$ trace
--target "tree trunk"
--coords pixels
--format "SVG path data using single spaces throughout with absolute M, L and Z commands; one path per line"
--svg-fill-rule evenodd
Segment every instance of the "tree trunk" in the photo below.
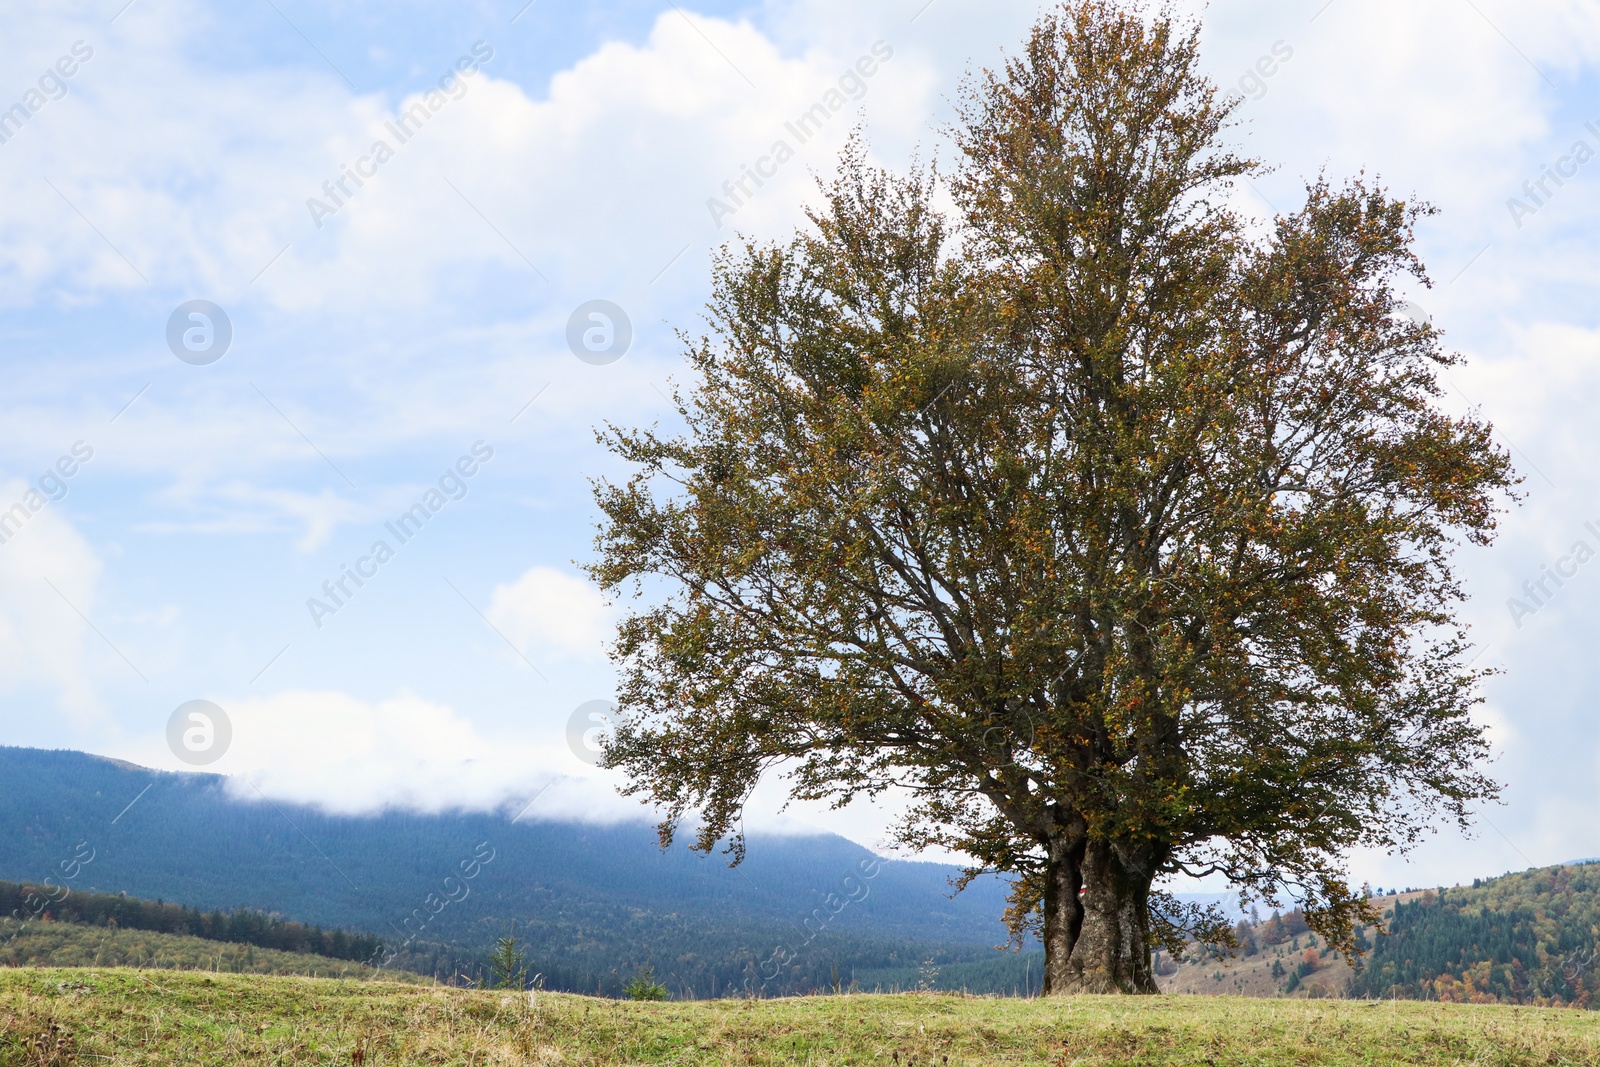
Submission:
M 1081 840 L 1074 847 L 1058 842 L 1050 847 L 1043 905 L 1043 939 L 1045 947 L 1045 964 L 1042 979 L 1042 994 L 1049 995 L 1066 991 L 1069 984 L 1068 964 L 1082 928 L 1084 913 L 1080 896 L 1083 844 Z
M 1081 860 L 1066 856 L 1051 864 L 1045 903 L 1046 994 L 1089 993 L 1158 993 L 1150 958 L 1148 901 L 1151 876 L 1143 864 L 1131 864 L 1110 843 L 1090 841 L 1081 846 Z

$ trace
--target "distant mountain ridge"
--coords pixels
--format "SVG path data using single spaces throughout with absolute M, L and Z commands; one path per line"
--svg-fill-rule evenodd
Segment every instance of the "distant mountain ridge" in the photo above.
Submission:
M 615 993 L 632 970 L 649 963 L 676 993 L 703 995 L 749 987 L 771 994 L 825 987 L 836 968 L 847 985 L 853 972 L 887 974 L 936 963 L 950 982 L 966 973 L 997 989 L 1021 986 L 1038 960 L 994 951 L 1003 941 L 1004 881 L 988 876 L 951 900 L 949 865 L 883 860 L 842 837 L 754 836 L 740 868 L 678 848 L 662 853 L 649 826 L 512 821 L 504 814 L 426 815 L 398 812 L 361 817 L 331 815 L 306 806 L 237 800 L 217 775 L 161 772 L 77 752 L 0 747 L 0 879 L 37 882 L 49 876 L 73 889 L 119 892 L 207 909 L 251 908 L 325 926 L 375 932 L 400 952 L 395 965 L 453 973 L 462 955 L 486 949 L 514 921 L 552 987 Z

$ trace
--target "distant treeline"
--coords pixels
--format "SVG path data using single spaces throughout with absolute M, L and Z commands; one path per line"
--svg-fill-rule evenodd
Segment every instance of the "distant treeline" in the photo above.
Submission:
M 312 954 L 330 958 L 365 962 L 379 955 L 384 944 L 379 937 L 336 929 L 331 931 L 247 909 L 205 912 L 189 907 L 104 893 L 73 892 L 65 894 L 57 887 L 0 882 L 0 915 L 24 921 L 34 919 L 192 936 L 213 941 L 250 945 L 284 952 Z

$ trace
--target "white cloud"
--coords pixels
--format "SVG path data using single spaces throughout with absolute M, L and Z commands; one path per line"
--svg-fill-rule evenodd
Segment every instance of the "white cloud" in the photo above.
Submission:
M 0 304 L 63 328 L 65 305 L 114 307 L 132 318 L 80 358 L 96 386 L 66 385 L 57 364 L 19 366 L 13 396 L 28 403 L 0 437 L 11 448 L 93 419 L 103 422 L 143 386 L 150 387 L 117 423 L 105 464 L 124 479 L 147 479 L 142 531 L 229 534 L 298 527 L 301 552 L 316 549 L 335 528 L 376 507 L 396 453 L 485 434 L 535 436 L 549 452 L 580 450 L 599 417 L 638 422 L 663 408 L 656 389 L 676 365 L 677 343 L 663 324 L 694 324 L 710 248 L 741 231 L 776 235 L 800 220 L 800 203 L 815 197 L 811 171 L 827 172 L 860 107 L 905 136 L 922 136 L 937 73 L 913 51 L 897 51 L 849 102 L 719 229 L 706 203 L 759 158 L 871 48 L 875 35 L 787 54 L 751 24 L 664 11 L 640 44 L 609 42 L 539 87 L 512 83 L 505 47 L 403 146 L 385 125 L 424 97 L 352 93 L 331 75 L 197 64 L 194 57 L 215 16 L 205 4 L 176 2 L 139 9 L 107 28 L 100 12 L 29 14 L 12 39 L 46 42 L 18 60 L 29 70 L 85 34 L 95 50 L 63 98 L 40 112 L 3 150 L 0 178 Z M 204 369 L 179 365 L 164 352 L 160 332 L 174 301 L 199 294 L 222 303 L 234 321 L 235 344 L 221 363 Z M 626 361 L 601 373 L 564 350 L 569 309 L 599 294 L 620 300 L 633 313 L 636 341 Z M 321 230 L 305 203 L 382 138 L 397 152 Z M 316 453 L 323 452 L 361 486 L 357 505 L 328 495 L 348 489 Z M 514 429 L 499 429 L 544 386 L 549 393 Z
M 388 124 L 428 98 L 419 92 L 394 100 L 272 70 L 199 70 L 184 58 L 190 30 L 181 13 L 167 19 L 166 35 L 134 44 L 113 31 L 75 78 L 69 98 L 36 116 L 6 151 L 13 161 L 0 182 L 13 208 L 0 225 L 7 300 L 26 305 L 52 284 L 90 292 L 131 291 L 143 285 L 201 287 L 223 303 L 263 299 L 297 313 L 320 307 L 357 320 L 439 299 L 472 297 L 459 275 L 492 268 L 540 289 L 539 270 L 560 289 L 621 282 L 642 285 L 687 241 L 703 246 L 733 235 L 712 225 L 705 201 L 781 137 L 794 142 L 799 155 L 736 217 L 740 228 L 762 230 L 798 219 L 797 203 L 812 192 L 807 165 L 825 170 L 863 103 L 895 125 L 922 125 L 931 71 L 909 78 L 915 58 L 896 58 L 866 83 L 865 96 L 835 111 L 821 134 L 800 145 L 783 125 L 811 108 L 873 42 L 791 59 L 752 25 L 666 11 L 641 46 L 611 42 L 552 79 L 543 100 L 505 78 L 506 58 L 486 60 L 458 99 L 449 99 L 402 144 Z M 307 201 L 332 199 L 323 186 L 382 140 L 395 152 L 319 229 Z M 89 28 L 64 19 L 51 31 L 34 26 L 35 37 L 67 40 Z M 289 251 L 257 280 L 256 276 L 286 244 Z M 59 194 L 37 177 L 49 174 Z
M 596 659 L 603 658 L 605 645 L 612 636 L 610 613 L 600 592 L 587 580 L 548 567 L 534 566 L 513 582 L 495 587 L 487 614 L 492 623 L 524 651 L 554 650 L 569 656 Z
M 44 685 L 58 694 L 58 704 L 80 727 L 100 720 L 103 712 L 89 679 L 100 663 L 86 657 L 85 640 L 95 640 L 84 617 L 94 617 L 101 563 L 89 544 L 64 515 L 61 504 L 49 502 L 34 484 L 14 478 L 0 482 L 0 534 L 7 538 L 0 546 L 0 687 L 13 691 L 24 685 Z M 38 511 L 29 509 L 28 500 L 40 504 Z M 71 481 L 65 482 L 67 495 L 71 495 Z
M 610 823 L 654 820 L 659 814 L 617 793 L 618 773 L 592 767 L 567 750 L 565 734 L 487 737 L 455 708 L 402 691 L 384 700 L 368 701 L 343 692 L 294 690 L 257 698 L 219 700 L 231 723 L 232 741 L 227 754 L 204 770 L 228 775 L 228 790 L 238 798 L 310 805 L 340 814 L 364 814 L 390 809 L 426 812 L 498 810 L 524 819 Z M 885 829 L 904 807 L 905 798 L 895 795 L 887 803 L 857 804 L 838 812 L 821 803 L 789 804 L 771 775 L 751 800 L 744 826 L 751 831 L 788 834 L 841 833 L 869 847 L 885 850 Z M 129 760 L 173 770 L 191 770 L 165 752 L 164 739 L 148 738 L 122 752 Z
M 231 725 L 232 739 L 226 754 L 203 770 L 228 775 L 228 790 L 237 798 L 305 804 L 342 814 L 363 814 L 392 809 L 424 812 L 500 810 L 527 819 L 615 823 L 650 818 L 652 813 L 616 792 L 617 775 L 588 766 L 567 749 L 564 735 L 486 736 L 456 708 L 403 691 L 373 702 L 336 690 L 290 690 L 263 697 L 219 698 Z M 173 770 L 193 770 L 166 751 L 164 738 L 148 737 L 125 746 L 118 755 L 138 763 Z
M 302 553 L 311 553 L 324 546 L 338 526 L 374 518 L 378 513 L 375 509 L 363 507 L 325 487 L 315 494 L 285 489 L 267 489 L 240 482 L 230 482 L 211 489 L 208 493 L 197 490 L 164 493 L 163 497 L 185 507 L 210 507 L 224 512 L 220 517 L 187 521 L 152 521 L 139 524 L 136 529 L 149 532 L 166 533 L 182 531 L 211 534 L 249 533 L 303 524 L 304 531 L 295 548 Z
M 337 691 L 286 691 L 267 697 L 218 701 L 231 721 L 233 737 L 229 751 L 210 769 L 236 775 L 231 784 L 234 793 L 318 805 L 337 812 L 365 812 L 390 807 L 432 811 L 453 807 L 490 809 L 522 793 L 529 794 L 552 775 L 552 754 L 526 745 L 486 742 L 471 723 L 451 707 L 404 692 L 374 703 Z M 180 767 L 173 759 L 156 757 L 163 766 Z

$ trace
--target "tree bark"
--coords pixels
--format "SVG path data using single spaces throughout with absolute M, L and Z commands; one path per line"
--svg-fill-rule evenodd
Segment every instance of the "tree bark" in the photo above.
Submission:
M 1151 873 L 1146 865 L 1108 842 L 1090 841 L 1081 846 L 1081 861 L 1053 864 L 1047 886 L 1045 919 L 1046 979 L 1044 993 L 1159 993 L 1154 977 L 1149 948 L 1149 894 Z M 1060 898 L 1069 891 L 1074 901 L 1070 904 Z
M 1045 963 L 1041 989 L 1044 996 L 1067 991 L 1070 976 L 1067 967 L 1082 928 L 1084 914 L 1080 893 L 1082 885 L 1081 868 L 1083 844 L 1080 839 L 1074 846 L 1059 840 L 1050 845 L 1043 905 L 1043 938 L 1045 949 Z

